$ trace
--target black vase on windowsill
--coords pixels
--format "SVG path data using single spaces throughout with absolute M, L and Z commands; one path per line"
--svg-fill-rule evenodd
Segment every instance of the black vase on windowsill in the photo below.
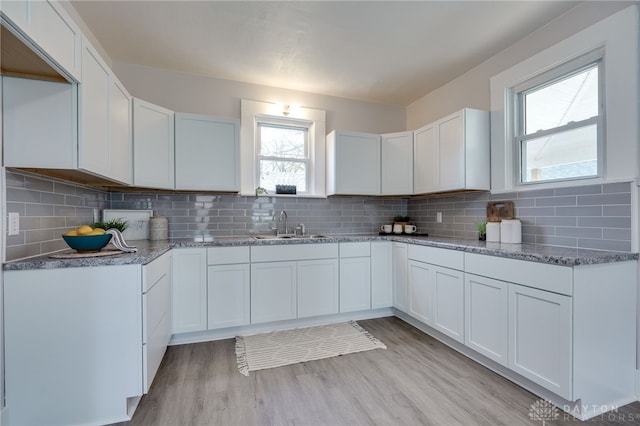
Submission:
M 479 241 L 486 241 L 486 233 L 479 233 L 479 238 L 478 236 Z

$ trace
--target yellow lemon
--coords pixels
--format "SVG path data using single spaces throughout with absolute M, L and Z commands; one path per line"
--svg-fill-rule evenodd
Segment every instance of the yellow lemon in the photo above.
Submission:
M 100 228 L 94 228 L 90 235 L 98 235 L 105 234 L 106 232 L 104 229 Z
M 64 234 L 67 236 L 76 236 L 78 235 L 76 231 L 77 230 L 71 230 L 67 232 Z
M 86 225 L 85 225 L 78 227 L 76 230 L 77 234 L 81 236 L 83 235 L 87 235 L 93 231 L 93 230 L 90 226 Z

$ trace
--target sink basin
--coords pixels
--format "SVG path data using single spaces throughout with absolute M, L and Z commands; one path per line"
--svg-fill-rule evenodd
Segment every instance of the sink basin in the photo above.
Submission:
M 328 236 L 322 235 L 304 235 L 285 234 L 281 235 L 255 235 L 251 237 L 258 240 L 270 240 L 291 239 L 320 239 L 329 238 Z

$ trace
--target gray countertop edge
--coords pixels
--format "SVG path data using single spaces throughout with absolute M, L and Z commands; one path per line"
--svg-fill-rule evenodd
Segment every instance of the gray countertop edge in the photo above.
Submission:
M 17 270 L 50 269 L 112 265 L 146 264 L 173 248 L 185 248 L 300 244 L 319 244 L 349 242 L 394 241 L 500 257 L 571 267 L 573 266 L 638 260 L 638 253 L 580 249 L 530 244 L 511 244 L 489 243 L 474 240 L 439 237 L 430 237 L 387 235 L 338 235 L 320 239 L 269 239 L 257 240 L 251 237 L 222 237 L 209 241 L 199 241 L 184 239 L 151 242 L 144 240 L 128 242 L 138 248 L 138 252 L 111 256 L 74 259 L 53 259 L 47 255 L 4 263 L 3 267 L 5 271 Z

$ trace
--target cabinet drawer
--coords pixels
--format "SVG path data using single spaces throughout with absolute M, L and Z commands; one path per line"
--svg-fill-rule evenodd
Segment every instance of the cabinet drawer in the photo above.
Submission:
M 460 270 L 464 270 L 464 253 L 460 251 L 445 249 L 423 246 L 409 244 L 408 247 L 408 258 L 422 262 L 441 266 L 453 269 Z
M 469 253 L 465 253 L 465 272 L 505 281 L 520 284 L 530 287 L 571 296 L 573 292 L 573 269 L 569 267 L 512 259 Z
M 251 247 L 251 262 L 287 261 L 304 260 L 331 258 L 338 258 L 338 243 L 315 243 L 313 244 L 293 244 L 270 246 L 255 246 Z
M 250 263 L 250 246 L 243 246 L 241 247 L 215 247 L 207 249 L 207 264 L 210 265 L 234 264 L 243 263 Z
M 161 280 L 148 292 L 142 296 L 143 308 L 143 343 L 147 343 L 150 336 L 154 335 L 163 322 L 165 316 L 168 317 L 170 310 L 170 274 L 165 274 Z
M 359 257 L 370 257 L 370 242 L 352 242 L 350 243 L 340 243 L 339 248 L 340 258 Z
M 143 266 L 143 286 L 142 291 L 145 293 L 155 286 L 158 282 L 164 278 L 169 279 L 171 270 L 171 252 L 169 251 L 153 261 Z

